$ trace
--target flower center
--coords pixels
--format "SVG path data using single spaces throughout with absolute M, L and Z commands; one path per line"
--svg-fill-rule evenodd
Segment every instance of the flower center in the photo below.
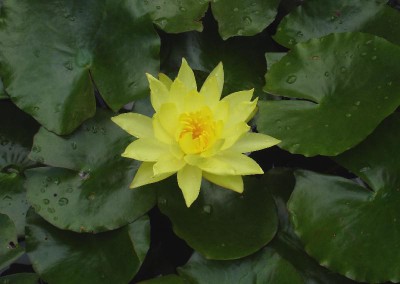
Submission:
M 183 152 L 187 154 L 193 154 L 200 153 L 208 149 L 213 145 L 216 140 L 217 132 L 217 124 L 213 118 L 213 115 L 211 111 L 208 107 L 203 107 L 201 110 L 193 112 L 188 112 L 181 114 L 179 118 L 179 122 L 180 126 L 178 131 L 179 135 L 177 140 Z

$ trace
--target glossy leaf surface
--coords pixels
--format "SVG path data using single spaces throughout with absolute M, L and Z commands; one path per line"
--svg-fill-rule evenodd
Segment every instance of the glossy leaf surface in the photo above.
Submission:
M 13 283 L 20 284 L 37 284 L 39 280 L 39 278 L 36 274 L 32 273 L 17 273 L 19 274 L 8 275 L 0 277 L 0 283 L 3 284 L 9 284 Z
M 265 28 L 274 21 L 276 15 L 279 2 L 278 0 L 219 0 L 212 2 L 212 11 L 214 16 L 218 22 L 219 26 L 219 32 L 222 38 L 226 39 L 233 36 L 240 36 L 245 35 L 247 36 L 254 35 L 261 32 Z
M 400 72 L 400 47 L 380 38 L 371 35 L 359 33 L 331 34 L 321 39 L 313 39 L 306 43 L 299 44 L 276 64 L 272 65 L 271 70 L 267 73 L 265 91 L 275 95 L 281 95 L 292 99 L 288 100 L 261 102 L 258 123 L 258 130 L 282 141 L 278 146 L 291 152 L 307 156 L 324 155 L 333 156 L 345 151 L 362 141 L 381 121 L 395 110 L 400 103 L 400 83 L 396 74 Z M 386 72 L 389 68 L 393 72 Z
M 12 220 L 6 215 L 0 213 L 0 226 L 1 230 L 0 239 L 0 270 L 6 267 L 20 257 L 24 253 L 24 249 L 19 246 L 17 238 L 17 232 L 14 224 Z
M 155 203 L 155 194 L 152 189 L 146 187 L 135 190 L 130 190 L 129 186 L 138 167 L 138 162 L 123 158 L 119 155 L 134 138 L 112 123 L 109 112 L 99 111 L 96 117 L 84 123 L 75 133 L 65 137 L 61 137 L 42 128 L 36 136 L 30 157 L 34 160 L 53 166 L 33 169 L 26 172 L 27 178 L 26 186 L 28 191 L 28 199 L 35 208 L 38 214 L 57 227 L 74 231 L 99 232 L 118 228 L 131 222 L 148 211 Z
M 244 183 L 245 188 L 243 194 L 239 194 L 230 190 L 222 188 L 207 181 L 203 181 L 198 199 L 187 209 L 181 193 L 175 182 L 160 184 L 158 191 L 158 205 L 161 211 L 170 218 L 175 233 L 197 251 L 209 259 L 236 259 L 253 253 L 269 242 L 275 234 L 277 229 L 277 218 L 276 209 L 271 195 L 267 187 L 254 178 L 245 178 Z
M 58 1 L 31 1 L 27 0 L 17 1 L 4 1 L 0 18 L 4 24 L 0 29 L 0 72 L 6 91 L 14 102 L 23 110 L 32 116 L 48 129 L 59 134 L 69 134 L 86 119 L 93 116 L 95 112 L 94 84 L 98 89 L 103 97 L 112 110 L 117 110 L 127 103 L 144 95 L 148 89 L 144 72 L 155 72 L 158 68 L 159 39 L 153 28 L 150 20 L 145 17 L 138 18 L 131 12 L 130 3 L 124 0 L 112 1 L 105 0 L 75 1 L 62 0 Z
M 29 210 L 27 218 L 26 245 L 26 249 L 35 270 L 46 282 L 63 284 L 66 283 L 128 283 L 138 270 L 141 264 L 140 260 L 136 253 L 135 240 L 132 236 L 134 232 L 148 237 L 148 217 L 142 217 L 147 221 L 141 223 L 141 226 L 135 226 L 135 222 L 117 230 L 98 234 L 82 234 L 60 230 L 49 224 L 32 210 Z M 149 241 L 147 238 L 147 246 Z
M 400 13 L 386 4 L 387 1 L 363 0 L 345 0 L 327 1 L 309 0 L 284 17 L 278 28 L 274 39 L 282 45 L 291 48 L 298 42 L 304 42 L 312 38 L 318 38 L 332 33 L 353 32 L 363 32 L 373 34 L 386 39 L 396 44 L 400 44 L 400 34 L 397 29 L 391 27 L 400 26 Z
M 354 182 L 340 177 L 328 176 L 306 171 L 299 171 L 296 175 L 296 187 L 290 201 L 289 207 L 296 232 L 305 245 L 307 252 L 325 266 L 358 281 L 373 282 L 400 281 L 400 270 L 397 264 L 400 260 L 398 252 L 400 247 L 398 240 L 400 214 L 398 209 L 400 181 L 399 177 L 400 167 L 398 156 L 398 148 L 400 133 L 400 116 L 395 114 L 384 121 L 374 133 L 358 146 L 338 157 L 338 161 L 362 178 L 372 189 L 366 188 Z

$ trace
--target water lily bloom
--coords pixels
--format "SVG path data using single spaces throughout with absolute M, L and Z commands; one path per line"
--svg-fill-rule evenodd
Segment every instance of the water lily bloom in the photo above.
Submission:
M 176 173 L 178 184 L 183 194 L 187 207 L 195 201 L 199 194 L 202 177 L 220 186 L 241 193 L 243 192 L 243 184 L 242 175 L 262 174 L 263 170 L 255 161 L 243 153 L 259 150 L 278 144 L 279 140 L 264 134 L 250 132 L 250 128 L 247 123 L 255 114 L 258 99 L 252 101 L 253 89 L 233 93 L 221 99 L 224 79 L 223 66 L 221 62 L 210 74 L 198 92 L 194 74 L 184 58 L 177 77 L 174 81 L 163 74 L 159 74 L 159 80 L 147 73 L 151 93 L 150 97 L 155 113 L 152 118 L 136 113 L 125 113 L 111 118 L 115 123 L 130 134 L 138 138 L 128 146 L 121 156 L 143 161 L 137 172 L 131 185 L 134 188 L 160 181 Z

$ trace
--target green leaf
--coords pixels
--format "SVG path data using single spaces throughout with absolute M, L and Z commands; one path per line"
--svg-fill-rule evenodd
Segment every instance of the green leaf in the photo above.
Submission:
M 328 1 L 308 0 L 304 4 L 285 16 L 279 25 L 274 39 L 282 45 L 291 48 L 297 43 L 306 41 L 312 38 L 318 38 L 332 33 L 351 32 L 361 32 L 370 33 L 386 39 L 396 44 L 400 44 L 400 35 L 397 29 L 390 28 L 400 26 L 400 13 L 386 4 L 387 1 L 363 0 L 344 0 Z
M 219 0 L 212 2 L 212 11 L 214 16 L 218 22 L 219 26 L 219 32 L 224 40 L 233 36 L 240 36 L 244 35 L 249 36 L 259 33 L 275 20 L 275 15 L 276 17 L 279 0 Z
M 295 186 L 295 178 L 291 169 L 279 168 L 273 168 L 266 173 L 264 179 L 270 190 L 277 206 L 279 219 L 279 228 L 277 234 L 268 247 L 272 248 L 283 258 L 293 266 L 304 279 L 307 284 L 323 283 L 324 284 L 335 284 L 339 283 L 344 284 L 349 284 L 354 282 L 321 266 L 305 252 L 300 240 L 295 234 L 289 219 L 289 215 L 286 204 Z
M 183 284 L 187 283 L 184 279 L 177 275 L 171 274 L 169 275 L 158 277 L 144 281 L 137 283 L 140 284 Z
M 9 172 L 13 171 L 22 172 L 27 167 L 33 166 L 35 164 L 27 158 L 32 144 L 32 138 L 38 129 L 38 124 L 29 116 L 20 110 L 8 100 L 5 100 L 0 102 L 0 121 L 1 125 L 0 132 L 0 170 Z
M 269 71 L 270 70 L 272 65 L 280 61 L 287 53 L 285 52 L 267 52 L 266 54 L 265 52 L 265 57 L 267 64 L 267 71 Z
M 158 0 L 140 0 L 135 4 L 134 13 L 142 15 L 148 13 L 156 25 L 163 30 L 169 33 L 180 33 L 194 30 L 199 31 L 203 30 L 201 19 L 204 15 L 209 5 L 209 0 L 172 0 L 168 1 Z
M 141 264 L 140 260 L 135 251 L 135 241 L 132 237 L 132 231 L 136 230 L 138 234 L 148 235 L 149 224 L 146 216 L 143 217 L 146 222 L 141 222 L 142 226 L 135 226 L 135 222 L 116 230 L 99 234 L 82 234 L 60 230 L 52 226 L 44 220 L 32 210 L 29 210 L 27 215 L 26 242 L 26 249 L 29 257 L 35 270 L 45 282 L 62 284 L 67 283 L 128 283 L 137 272 Z
M 20 237 L 24 234 L 25 224 L 25 219 L 26 213 L 29 207 L 26 197 L 26 191 L 24 187 L 23 188 L 24 179 L 23 177 L 14 173 L 10 174 L 0 173 L 0 213 L 8 215 L 11 218 L 15 225 L 17 233 Z
M 372 283 L 389 281 L 400 282 L 400 257 L 398 253 L 399 244 L 398 240 L 400 215 L 398 208 L 400 181 L 399 175 L 400 167 L 398 146 L 400 141 L 400 115 L 396 113 L 384 121 L 374 133 L 358 146 L 338 157 L 338 161 L 359 176 L 371 186 L 370 190 L 352 181 L 339 177 L 327 176 L 305 171 L 299 171 L 296 175 L 296 187 L 289 203 L 289 207 L 295 229 L 305 246 L 308 253 L 323 265 L 348 277 L 357 281 Z
M 179 274 L 192 283 L 206 284 L 211 283 L 219 283 L 223 284 L 234 283 L 273 283 L 288 284 L 305 283 L 301 276 L 292 265 L 280 256 L 277 252 L 272 249 L 267 247 L 252 255 L 242 259 L 225 261 L 211 260 L 207 260 L 195 253 L 188 262 L 182 267 L 178 269 Z
M 59 134 L 69 134 L 86 119 L 93 116 L 95 112 L 94 84 L 98 88 L 106 103 L 115 111 L 127 103 L 143 96 L 149 92 L 145 72 L 155 72 L 158 68 L 159 39 L 148 17 L 135 17 L 128 0 L 109 1 L 105 0 L 73 1 L 61 0 L 56 2 L 43 0 L 37 1 L 22 0 L 18 1 L 4 1 L 0 18 L 5 24 L 0 27 L 0 73 L 6 90 L 11 99 L 23 110 L 28 113 L 48 129 Z
M 0 283 L 3 284 L 10 284 L 14 283 L 19 284 L 37 284 L 39 280 L 39 276 L 33 273 L 17 273 L 19 274 L 8 275 L 0 277 Z
M 209 259 L 234 259 L 248 255 L 258 250 L 272 239 L 277 229 L 277 218 L 276 209 L 271 195 L 266 186 L 256 178 L 244 178 L 244 194 L 239 194 L 230 190 L 225 189 L 204 180 L 200 191 L 200 195 L 190 208 L 186 207 L 182 194 L 176 183 L 160 183 L 158 190 L 158 205 L 162 213 L 169 217 L 173 225 L 173 229 L 177 236 L 185 240 L 194 249 Z
M 14 224 L 12 220 L 6 215 L 0 213 L 0 226 L 1 230 L 0 239 L 0 270 L 6 267 L 20 257 L 24 252 L 24 248 L 20 247 L 18 243 L 17 236 L 17 232 Z
M 129 186 L 138 167 L 139 163 L 119 156 L 134 138 L 112 123 L 109 112 L 99 111 L 97 115 L 83 124 L 77 131 L 67 137 L 61 137 L 42 128 L 34 138 L 34 144 L 30 157 L 34 160 L 39 161 L 57 168 L 46 167 L 33 169 L 26 171 L 27 178 L 26 185 L 28 192 L 28 200 L 42 217 L 57 227 L 74 231 L 99 232 L 118 228 L 131 222 L 151 209 L 155 203 L 155 193 L 151 188 L 145 187 L 139 189 L 131 190 Z
M 8 97 L 6 93 L 5 92 L 3 83 L 0 77 L 0 100 L 5 99 L 9 98 Z
M 267 74 L 265 90 L 272 94 L 285 96 L 294 99 L 289 100 L 260 102 L 260 112 L 258 118 L 258 130 L 281 140 L 280 147 L 294 153 L 302 154 L 306 156 L 323 155 L 336 155 L 356 145 L 372 132 L 381 121 L 395 110 L 400 103 L 400 82 L 397 76 L 400 71 L 400 48 L 381 38 L 366 34 L 358 33 L 344 33 L 342 34 L 332 34 L 320 39 L 313 39 L 306 43 L 299 44 L 277 63 L 273 65 Z
M 262 35 L 248 38 L 235 38 L 223 41 L 218 34 L 217 26 L 212 23 L 206 22 L 203 33 L 192 32 L 176 35 L 167 35 L 161 56 L 162 60 L 162 71 L 168 73 L 172 74 L 178 70 L 183 57 L 188 61 L 191 68 L 196 71 L 196 78 L 200 77 L 204 80 L 213 69 L 221 62 L 223 62 L 225 81 L 223 92 L 224 95 L 243 90 L 255 88 L 255 96 L 263 95 L 262 88 L 264 84 L 264 76 L 266 68 L 264 53 L 265 53 L 265 44 L 269 41 Z M 246 56 L 238 56 L 238 54 L 243 54 Z

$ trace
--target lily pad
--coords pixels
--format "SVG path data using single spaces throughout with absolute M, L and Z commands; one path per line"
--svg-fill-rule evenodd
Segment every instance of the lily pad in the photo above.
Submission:
M 337 155 L 354 146 L 360 142 L 373 131 L 380 122 L 394 111 L 400 103 L 400 82 L 396 76 L 400 71 L 400 47 L 376 36 L 359 33 L 330 34 L 320 39 L 313 39 L 308 42 L 299 44 L 278 62 L 272 65 L 271 69 L 266 75 L 266 82 L 265 91 L 275 95 L 281 95 L 293 99 L 288 100 L 260 102 L 260 111 L 257 125 L 259 131 L 281 140 L 280 147 L 291 152 L 307 156 L 322 155 L 332 156 Z
M 170 275 L 169 275 L 158 277 L 144 281 L 138 283 L 140 284 L 183 284 L 187 283 L 184 279 L 177 275 L 172 274 Z
M 6 215 L 0 213 L 0 226 L 1 230 L 0 239 L 0 270 L 6 267 L 20 257 L 24 253 L 24 249 L 18 245 L 17 234 L 15 226 L 12 220 Z
M 27 167 L 32 167 L 35 163 L 28 159 L 28 155 L 31 147 L 34 134 L 38 131 L 39 125 L 31 117 L 20 110 L 8 100 L 0 101 L 0 121 L 1 125 L 0 132 L 0 171 L 6 171 L 22 172 Z
M 127 103 L 148 93 L 148 84 L 144 74 L 148 72 L 155 73 L 158 69 L 159 39 L 148 17 L 135 17 L 128 0 L 109 1 L 105 0 L 73 1 L 64 0 L 56 1 L 36 1 L 23 0 L 19 1 L 5 1 L 1 9 L 0 18 L 4 24 L 0 27 L 0 73 L 7 93 L 17 106 L 28 113 L 48 129 L 59 134 L 69 134 L 84 121 L 95 114 L 95 99 L 93 91 L 95 84 L 107 104 L 115 111 Z
M 362 0 L 344 0 L 328 1 L 308 0 L 302 5 L 285 16 L 279 25 L 274 39 L 282 45 L 291 48 L 297 43 L 306 41 L 312 38 L 318 38 L 332 33 L 353 32 L 363 32 L 373 34 L 386 39 L 396 44 L 400 44 L 400 34 L 396 28 L 390 28 L 400 26 L 400 13 L 386 4 L 388 1 Z
M 147 222 L 141 222 L 141 226 L 135 226 L 135 222 L 116 230 L 99 234 L 82 234 L 60 230 L 49 224 L 32 210 L 29 210 L 27 216 L 26 243 L 26 249 L 29 257 L 35 270 L 45 282 L 54 283 L 128 283 L 133 277 L 139 269 L 141 262 L 136 252 L 135 241 L 132 237 L 133 231 L 144 236 L 148 236 L 149 232 L 148 216 L 141 217 Z
M 8 174 L 0 173 L 0 213 L 8 215 L 12 220 L 15 225 L 18 236 L 22 236 L 24 234 L 25 224 L 25 219 L 26 213 L 30 205 L 28 203 L 26 196 L 26 191 L 24 187 L 23 188 L 24 179 L 23 177 L 14 173 Z
M 277 230 L 277 217 L 275 205 L 267 186 L 255 178 L 244 178 L 244 193 L 240 194 L 223 188 L 204 180 L 197 200 L 187 209 L 181 192 L 175 182 L 169 179 L 169 183 L 160 183 L 158 190 L 158 205 L 162 213 L 168 216 L 172 223 L 174 232 L 194 249 L 209 259 L 234 259 L 249 255 L 258 250 L 272 240 Z
M 137 0 L 134 9 L 134 13 L 143 15 L 148 13 L 156 25 L 163 30 L 169 33 L 180 33 L 195 30 L 201 32 L 203 28 L 201 20 L 206 12 L 209 5 L 209 0 L 171 0 L 167 1 L 159 0 Z
M 278 8 L 279 0 L 221 0 L 212 2 L 212 11 L 214 16 L 218 22 L 219 26 L 219 32 L 223 39 L 227 39 L 233 36 L 240 36 L 244 35 L 249 36 L 259 33 L 275 20 Z
M 188 262 L 182 267 L 178 269 L 179 274 L 192 283 L 222 283 L 272 283 L 289 284 L 304 283 L 303 279 L 293 266 L 272 249 L 267 247 L 263 249 L 255 254 L 243 259 L 225 261 L 211 260 L 207 260 L 200 255 L 195 253 Z
M 122 130 L 111 121 L 111 113 L 99 110 L 97 115 L 83 124 L 75 133 L 65 137 L 61 137 L 42 128 L 35 137 L 30 158 L 53 167 L 34 168 L 26 171 L 27 180 L 26 184 L 28 200 L 42 217 L 55 226 L 64 229 L 75 231 L 99 232 L 115 229 L 130 223 L 153 207 L 156 199 L 155 193 L 150 186 L 134 190 L 128 188 L 140 163 L 120 157 L 121 153 L 134 138 Z
M 33 273 L 17 273 L 19 274 L 8 275 L 0 277 L 0 284 L 9 284 L 13 283 L 24 284 L 37 284 L 39 280 L 39 276 Z
M 7 99 L 8 97 L 5 92 L 3 83 L 0 77 L 0 100 L 3 99 Z
M 340 163 L 351 170 L 368 184 L 371 188 L 366 188 L 357 183 L 340 177 L 328 176 L 306 171 L 298 171 L 296 175 L 296 187 L 289 203 L 289 208 L 296 233 L 303 242 L 308 253 L 323 265 L 352 279 L 363 282 L 374 283 L 389 281 L 400 282 L 400 257 L 398 253 L 400 246 L 398 239 L 399 232 L 400 213 L 398 209 L 400 181 L 399 175 L 400 167 L 398 146 L 400 141 L 400 115 L 395 113 L 381 124 L 374 133 L 358 146 L 336 158 Z

